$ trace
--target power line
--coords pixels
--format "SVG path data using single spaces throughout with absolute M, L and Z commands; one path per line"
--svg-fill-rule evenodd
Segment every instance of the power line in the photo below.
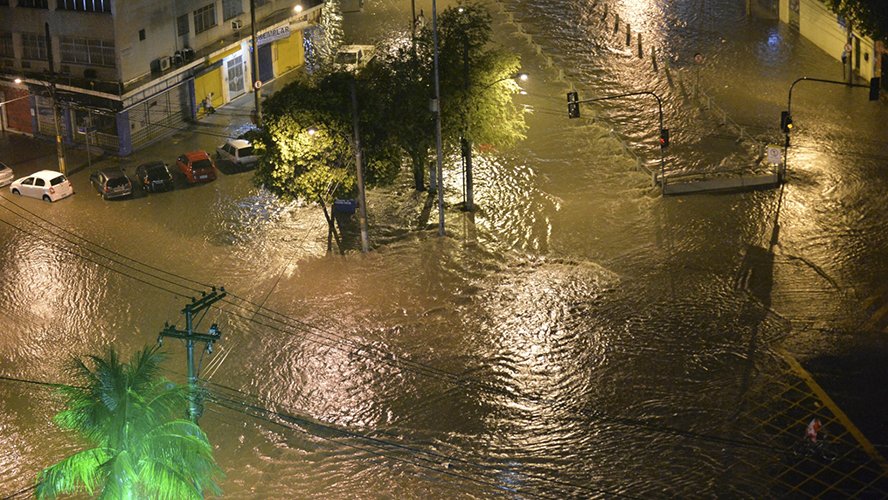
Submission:
M 34 233 L 25 229 L 19 227 L 0 218 L 0 223 L 5 224 L 17 230 L 47 242 L 47 244 L 61 251 L 75 256 L 99 266 L 108 270 L 130 278 L 145 284 L 184 298 L 188 298 L 188 296 L 142 279 L 125 273 L 121 271 L 77 253 L 61 245 L 57 245 Z
M 296 334 L 303 333 L 303 337 L 325 346 L 381 362 L 390 366 L 419 374 L 463 388 L 473 387 L 488 393 L 501 394 L 505 391 L 495 386 L 472 379 L 416 361 L 397 359 L 393 354 L 384 352 L 373 346 L 361 344 L 343 336 L 285 315 L 259 305 L 244 298 L 231 294 L 231 296 L 256 307 L 255 312 L 226 299 L 223 301 L 234 306 L 254 313 L 253 319 L 227 310 L 230 314 L 253 323 L 284 333 Z M 732 439 L 688 431 L 630 418 L 609 416 L 601 413 L 580 409 L 575 409 L 580 415 L 603 421 L 610 421 L 631 427 L 635 427 L 707 441 L 759 448 L 764 446 L 752 441 Z M 62 250 L 118 273 L 148 285 L 182 297 L 186 296 L 102 264 L 62 247 Z M 271 324 L 259 322 L 254 316 L 260 316 L 293 329 L 301 327 L 301 332 L 294 332 Z M 521 395 L 531 401 L 552 407 L 555 403 L 545 398 Z M 281 320 L 260 312 L 265 309 L 289 321 Z M 43 238 L 0 219 L 0 221 L 38 238 Z M 46 221 L 44 222 L 66 233 L 71 232 Z M 101 255 L 76 243 L 71 244 L 93 253 Z M 187 281 L 196 282 L 186 278 L 181 278 Z M 138 263 L 135 259 L 125 258 Z M 347 349 L 354 348 L 357 352 Z
M 49 226 L 63 233 L 68 234 L 77 239 L 99 248 L 104 251 L 121 258 L 130 261 L 157 272 L 172 276 L 186 282 L 192 283 L 197 285 L 201 288 L 196 288 L 185 285 L 177 284 L 163 278 L 158 278 L 181 287 L 192 291 L 199 292 L 204 289 L 213 287 L 212 285 L 193 280 L 178 274 L 172 273 L 129 257 L 88 239 L 62 227 L 40 216 L 29 210 L 5 196 L 0 195 L 0 199 L 9 203 L 44 223 L 44 227 Z M 4 205 L 0 204 L 1 207 L 21 218 L 25 220 L 25 217 L 9 208 Z M 54 233 L 52 233 L 56 236 L 77 246 L 82 246 Z M 147 272 L 132 268 L 135 270 L 154 277 L 157 277 Z M 102 256 L 117 263 L 118 262 L 108 257 Z M 87 249 L 89 252 L 96 253 L 95 251 Z
M 449 470 L 449 464 L 454 462 L 467 466 L 495 472 L 509 472 L 501 468 L 479 464 L 454 456 L 420 449 L 397 442 L 378 438 L 316 421 L 307 417 L 287 413 L 217 394 L 209 393 L 209 400 L 218 405 L 263 421 L 277 425 L 336 444 L 343 444 L 349 447 L 449 476 L 474 482 L 503 492 L 516 493 L 537 498 L 547 498 L 536 493 L 517 490 L 493 482 L 486 477 L 482 479 L 455 471 Z M 321 433 L 309 431 L 287 423 L 300 424 L 306 427 L 314 427 L 339 434 L 343 436 L 368 442 L 368 447 L 341 441 L 325 436 Z M 605 493 L 623 497 L 629 497 L 620 493 L 594 489 L 581 485 L 544 478 L 539 478 L 545 481 L 601 494 Z M 55 387 L 68 386 L 62 384 L 0 376 L 1 380 Z M 391 454 L 394 449 L 412 454 L 412 459 L 395 456 Z M 23 490 L 12 495 L 16 496 L 28 490 Z
M 258 312 L 258 310 L 268 310 L 303 327 L 304 338 L 334 349 L 382 362 L 392 367 L 406 370 L 463 388 L 474 387 L 487 393 L 502 394 L 504 389 L 472 379 L 467 379 L 458 374 L 414 361 L 396 359 L 393 354 L 382 352 L 373 346 L 363 345 L 345 337 L 295 319 L 256 304 L 232 294 L 231 296 L 258 307 L 255 314 L 294 328 L 286 322 Z M 696 438 L 700 440 L 754 447 L 762 447 L 758 442 L 724 438 L 665 426 L 636 419 L 609 416 L 601 413 L 577 409 L 578 413 L 587 417 L 605 421 L 610 421 L 633 427 L 639 427 L 664 433 Z M 122 272 L 61 247 L 65 251 L 125 276 L 176 295 L 182 297 L 186 296 L 160 286 Z M 251 318 L 229 311 L 228 313 L 240 318 L 283 333 L 295 333 L 273 325 L 256 321 L 255 316 Z M 555 403 L 544 398 L 522 395 L 535 403 L 551 406 Z M 357 350 L 366 352 L 353 352 L 340 344 L 345 344 Z M 243 309 L 247 309 L 226 299 L 223 301 Z M 312 335 L 322 340 L 309 339 L 307 335 Z M 310 330 L 315 330 L 329 336 L 314 333 Z M 0 218 L 0 222 L 12 225 Z M 28 231 L 15 227 L 23 232 Z M 369 358 L 368 354 L 376 354 Z
M 22 497 L 33 490 L 35 490 L 37 486 L 36 484 L 29 486 L 11 494 L 7 496 L 2 497 L 2 500 L 10 500 L 18 497 Z

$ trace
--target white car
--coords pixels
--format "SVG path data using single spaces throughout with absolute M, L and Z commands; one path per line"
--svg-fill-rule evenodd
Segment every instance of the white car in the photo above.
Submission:
M 375 46 L 371 45 L 344 45 L 339 48 L 334 59 L 334 65 L 338 70 L 348 72 L 354 72 L 366 66 L 373 58 L 375 54 Z
M 254 164 L 258 161 L 258 157 L 254 153 L 252 144 L 248 141 L 243 139 L 228 139 L 225 144 L 217 148 L 216 152 L 217 158 L 235 163 L 242 166 Z
M 13 181 L 14 177 L 14 173 L 12 169 L 8 166 L 1 162 L 0 163 L 0 187 L 8 185 Z
M 60 172 L 48 170 L 42 170 L 28 176 L 13 181 L 10 186 L 10 190 L 12 194 L 26 196 L 40 199 L 51 202 L 61 199 L 74 194 L 74 190 L 69 180 Z

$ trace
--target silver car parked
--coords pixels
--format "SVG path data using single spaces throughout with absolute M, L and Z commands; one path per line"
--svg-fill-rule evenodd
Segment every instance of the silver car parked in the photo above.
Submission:
M 255 164 L 258 160 L 258 156 L 255 155 L 252 144 L 248 141 L 243 139 L 228 139 L 225 144 L 217 148 L 216 153 L 218 159 L 231 162 L 241 166 L 246 166 Z
M 0 187 L 2 187 L 11 184 L 14 179 L 14 173 L 12 169 L 4 163 L 0 162 Z

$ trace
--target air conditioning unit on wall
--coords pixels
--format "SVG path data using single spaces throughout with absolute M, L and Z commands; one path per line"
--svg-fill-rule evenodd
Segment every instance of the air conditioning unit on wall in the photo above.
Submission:
M 171 62 L 170 57 L 162 57 L 151 61 L 150 67 L 152 73 L 159 73 L 168 70 L 171 66 Z
M 238 20 L 233 20 L 231 23 L 232 30 L 237 31 L 241 30 L 243 26 L 243 25 L 242 21 Z

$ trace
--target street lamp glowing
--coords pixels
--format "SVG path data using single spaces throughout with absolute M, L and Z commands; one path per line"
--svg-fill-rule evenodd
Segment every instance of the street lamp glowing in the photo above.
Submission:
M 14 79 L 14 83 L 16 84 L 20 84 L 22 83 L 22 79 L 17 77 L 17 78 Z
M 293 7 L 293 11 L 298 14 L 302 12 L 303 8 L 301 4 L 297 4 L 297 5 Z
M 527 81 L 529 77 L 530 76 L 526 73 L 518 73 L 516 76 L 517 79 L 523 81 Z
M 314 128 L 309 128 L 307 131 L 307 133 L 311 136 L 315 135 L 317 132 L 318 131 Z

